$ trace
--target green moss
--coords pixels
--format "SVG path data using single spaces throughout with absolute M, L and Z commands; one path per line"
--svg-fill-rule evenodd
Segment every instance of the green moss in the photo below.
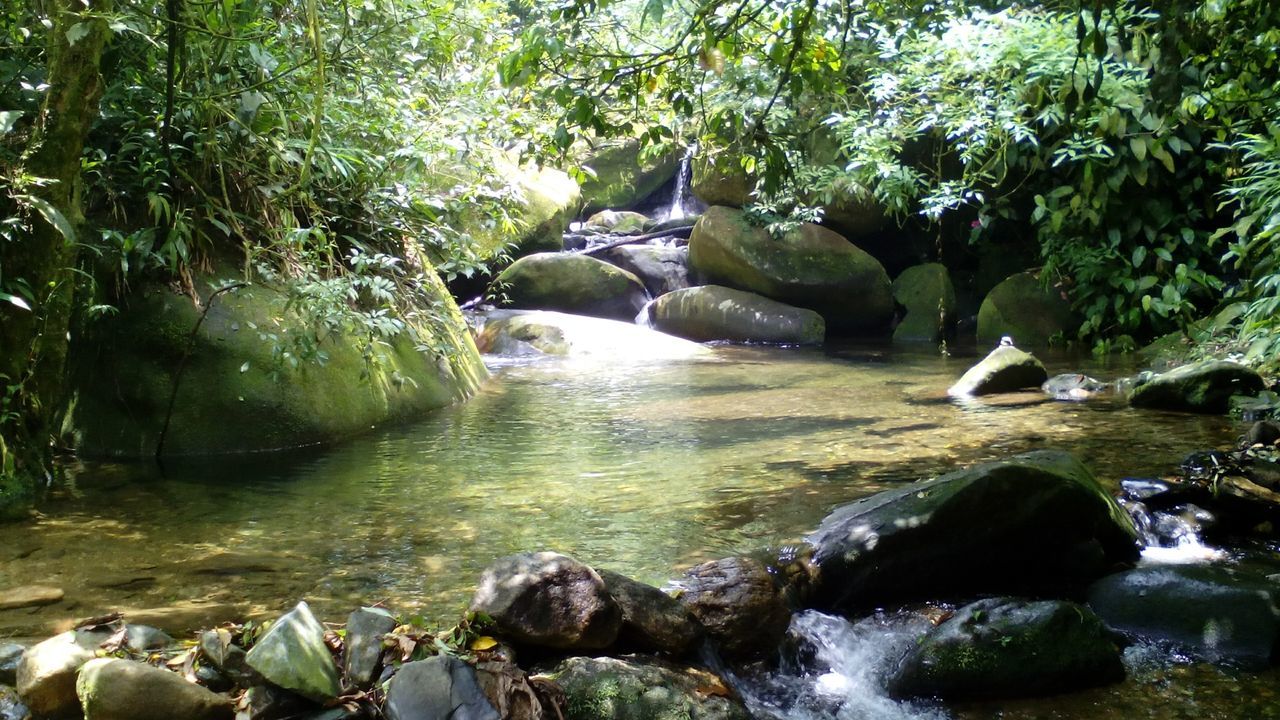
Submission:
M 1044 287 L 1031 273 L 1018 273 L 1008 278 L 990 291 L 979 309 L 977 324 L 977 337 L 980 344 L 997 344 L 1003 336 L 1011 336 L 1020 347 L 1045 347 L 1054 338 L 1073 333 L 1078 324 L 1073 315 L 1068 301 L 1056 290 Z
M 603 209 L 627 209 L 649 196 L 675 175 L 679 165 L 679 155 L 675 151 L 651 158 L 641 159 L 639 140 L 626 140 L 602 145 L 581 161 L 594 172 L 595 177 L 587 179 L 582 185 L 583 213 L 589 215 Z

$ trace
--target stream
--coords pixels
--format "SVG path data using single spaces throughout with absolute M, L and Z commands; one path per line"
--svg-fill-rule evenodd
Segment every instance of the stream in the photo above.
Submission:
M 1038 393 L 1004 396 L 994 402 L 948 400 L 944 391 L 975 359 L 975 354 L 858 345 L 821 350 L 718 346 L 709 360 L 651 363 L 640 357 L 488 358 L 494 377 L 476 398 L 409 425 L 380 429 L 341 446 L 229 459 L 203 459 L 155 465 L 76 461 L 33 523 L 0 527 L 0 586 L 54 585 L 67 591 L 62 603 L 0 612 L 0 638 L 43 636 L 106 610 L 124 610 L 135 623 L 157 618 L 223 619 L 230 615 L 269 617 L 305 597 L 323 618 L 336 621 L 357 604 L 378 602 L 448 624 L 463 610 L 482 568 L 499 556 L 523 550 L 554 549 L 659 586 L 697 562 L 798 540 L 834 507 L 862 496 L 972 463 L 1048 446 L 1073 451 L 1115 490 L 1123 478 L 1167 475 L 1189 451 L 1232 445 L 1244 428 L 1225 418 L 1135 411 L 1114 398 L 1081 403 L 1046 402 Z M 944 707 L 895 703 L 878 691 L 878 675 L 921 630 L 919 616 L 885 613 L 853 622 L 809 612 L 796 617 L 792 633 L 815 647 L 808 660 L 766 677 L 740 679 L 757 713 L 792 720 L 917 720 L 1279 717 L 1277 673 L 1235 674 L 1137 645 L 1127 653 L 1131 679 L 1120 685 L 1059 698 Z M 1127 374 L 1131 368 L 1045 353 L 1049 372 L 1083 371 L 1106 381 Z

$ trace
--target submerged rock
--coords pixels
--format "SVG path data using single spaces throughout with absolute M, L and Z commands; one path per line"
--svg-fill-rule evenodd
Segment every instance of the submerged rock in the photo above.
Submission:
M 1082 584 L 1138 558 L 1137 533 L 1130 518 L 1081 463 L 1063 451 L 1038 451 L 976 466 L 872 496 L 834 510 L 807 540 L 814 546 L 816 608 L 859 609 L 891 601 L 953 597 L 969 592 L 1004 592 L 1024 594 Z
M 658 297 L 667 293 L 689 287 L 688 247 L 674 247 L 651 245 L 627 245 L 613 248 L 603 253 L 603 259 L 637 276 L 645 286 L 651 296 Z
M 384 636 L 394 630 L 397 625 L 395 617 L 382 608 L 363 607 L 352 612 L 348 617 L 346 627 L 344 667 L 346 679 L 350 686 L 363 689 L 369 687 L 376 678 L 376 674 L 380 668 Z
M 1133 407 L 1192 412 L 1219 414 L 1227 412 L 1232 395 L 1252 395 L 1265 390 L 1265 383 L 1257 372 L 1243 365 L 1226 361 L 1209 360 L 1177 368 L 1173 370 L 1146 378 L 1134 387 L 1129 401 Z
M 0 610 L 16 609 L 54 604 L 62 600 L 65 594 L 61 588 L 49 586 L 32 585 L 11 588 L 0 591 Z
M 1041 387 L 1042 391 L 1057 400 L 1076 401 L 1091 399 L 1109 390 L 1112 386 L 1085 375 L 1077 373 L 1058 374 L 1045 381 Z
M 567 703 L 566 720 L 661 720 L 678 718 L 682 720 L 748 720 L 752 717 L 741 702 L 720 678 L 706 671 L 672 665 L 655 659 L 602 657 L 598 658 L 575 657 L 567 659 L 554 668 L 549 675 L 563 689 Z
M 584 255 L 553 253 L 539 253 L 519 259 L 499 275 L 495 283 L 498 292 L 505 296 L 514 308 L 552 310 L 612 319 L 633 320 L 647 300 L 646 290 L 640 280 L 630 273 L 606 262 Z
M 926 635 L 908 653 L 889 682 L 892 693 L 898 696 L 930 696 L 944 699 L 997 698 L 1049 695 L 1117 682 L 1126 676 L 1119 649 L 1097 616 L 1086 608 L 1070 602 L 1052 600 L 1036 602 L 996 597 L 967 605 Z
M 1047 372 L 1041 362 L 1031 354 L 1003 343 L 971 368 L 948 390 L 948 394 L 959 397 L 1005 393 L 1027 388 L 1040 387 L 1048 378 Z
M 1103 578 L 1089 588 L 1088 604 L 1112 629 L 1141 638 L 1170 642 L 1208 661 L 1259 669 L 1280 660 L 1280 589 L 1272 579 L 1221 566 L 1152 566 L 1138 568 Z
M 383 712 L 388 720 L 503 720 L 478 684 L 475 669 L 459 659 L 445 655 L 438 655 L 427 659 L 403 664 L 388 684 Z
M 791 305 L 815 310 L 823 316 L 829 330 L 871 332 L 887 330 L 894 308 L 888 274 L 876 259 L 829 229 L 806 223 L 780 237 L 774 237 L 766 229 L 752 225 L 742 211 L 724 207 L 712 207 L 700 218 L 691 235 L 689 249 L 691 267 L 706 276 L 709 282 L 755 293 Z
M 20 697 L 35 716 L 55 718 L 78 715 L 81 710 L 76 692 L 76 676 L 80 668 L 95 657 L 94 650 L 100 642 L 100 638 L 76 631 L 68 631 L 46 640 L 26 650 L 18 666 L 16 688 Z
M 600 649 L 610 646 L 616 640 L 622 624 L 622 611 L 607 591 L 603 580 L 592 568 L 570 557 L 552 552 L 515 554 L 498 560 L 483 573 L 470 607 L 472 611 L 486 614 L 492 618 L 500 636 L 522 644 L 557 649 Z
M 939 263 L 928 263 L 907 268 L 893 281 L 892 291 L 895 302 L 906 309 L 906 314 L 894 330 L 893 339 L 898 342 L 937 342 L 943 339 L 954 325 L 957 300 L 955 290 L 946 267 Z
M 561 313 L 538 311 L 498 311 L 490 314 L 476 341 L 483 352 L 502 355 L 546 354 L 579 357 L 598 357 L 616 362 L 692 360 L 711 357 L 713 352 L 697 343 L 630 323 Z
M 142 663 L 128 660 L 102 658 L 89 661 L 79 672 L 76 689 L 86 720 L 171 720 L 175 718 L 186 720 L 231 720 L 234 715 L 233 704 L 230 699 L 187 681 L 177 674 Z
M 321 702 L 337 697 L 341 691 L 336 663 L 325 641 L 325 629 L 314 616 L 306 602 L 299 602 L 295 608 L 275 621 L 267 632 L 246 654 L 246 663 L 273 684 L 317 702 Z
M 708 636 L 716 642 L 725 657 L 742 660 L 758 659 L 775 651 L 786 632 L 791 615 L 770 573 L 763 563 L 748 557 L 731 557 L 701 564 L 690 569 L 677 584 L 682 589 L 679 598 L 706 629 Z
M 686 654 L 703 638 L 704 630 L 686 606 L 660 589 L 631 579 L 621 574 L 606 570 L 598 570 L 607 590 L 621 608 L 622 624 L 617 643 L 624 649 L 665 653 L 678 657 Z
M 654 327 L 658 330 L 697 341 L 726 340 L 730 341 L 790 344 L 821 344 L 825 334 L 825 324 L 821 315 L 811 310 L 794 307 L 751 293 L 714 285 L 707 285 L 680 290 L 661 296 L 650 305 L 649 314 Z
M 1002 336 L 1012 336 L 1028 347 L 1044 347 L 1054 338 L 1073 332 L 1076 324 L 1069 303 L 1058 290 L 1044 287 L 1040 280 L 1029 273 L 1018 273 L 1002 281 L 989 292 L 980 307 L 977 320 L 977 339 L 980 344 L 996 343 Z

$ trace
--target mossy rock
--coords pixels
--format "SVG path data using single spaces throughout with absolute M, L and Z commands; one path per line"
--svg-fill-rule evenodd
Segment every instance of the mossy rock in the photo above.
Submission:
M 894 300 L 907 311 L 905 315 L 894 331 L 893 338 L 895 342 L 937 342 L 943 339 L 955 321 L 956 305 L 956 293 L 947 268 L 939 263 L 929 263 L 911 267 L 903 271 L 893 282 L 892 289 Z
M 517 201 L 508 209 L 514 224 L 505 227 L 490 215 L 479 210 L 465 211 L 455 223 L 457 229 L 471 235 L 478 258 L 483 261 L 492 261 L 504 254 L 516 257 L 538 252 L 557 251 L 563 249 L 563 237 L 581 202 L 581 192 L 577 183 L 566 173 L 555 168 L 531 166 L 520 166 L 504 155 L 499 155 L 495 161 L 498 171 L 509 179 Z
M 709 206 L 721 206 L 739 208 L 751 203 L 756 181 L 749 176 L 741 164 L 741 156 L 731 151 L 720 150 L 704 152 L 695 157 L 691 164 L 690 190 L 696 198 Z
M 548 674 L 564 691 L 566 702 L 565 720 L 749 720 L 751 715 L 720 678 L 707 671 L 678 666 L 652 659 L 602 657 L 598 658 L 574 657 L 563 661 Z
M 726 207 L 712 207 L 706 211 L 695 226 L 690 239 L 689 258 L 691 267 L 705 276 L 709 282 L 755 293 L 790 305 L 812 309 L 822 315 L 829 330 L 876 333 L 887 329 L 894 308 L 889 277 L 879 262 L 841 236 L 823 227 L 806 223 L 777 238 L 763 228 L 752 225 L 742 211 Z
M 958 397 L 987 395 L 1011 392 L 1024 389 L 1041 387 L 1048 379 L 1047 371 L 1041 362 L 1031 354 L 1010 346 L 1000 346 L 968 370 L 948 391 L 950 395 Z
M 308 321 L 296 315 L 283 292 L 271 286 L 256 285 L 217 296 L 201 323 L 202 310 L 188 297 L 154 286 L 141 289 L 125 301 L 119 314 L 92 322 L 76 349 L 72 387 L 75 393 L 67 427 L 76 449 L 83 455 L 142 458 L 155 456 L 175 383 L 182 374 L 162 452 L 168 456 L 253 452 L 332 442 L 366 432 L 376 424 L 409 419 L 471 396 L 487 374 L 459 311 L 434 273 L 429 278 L 437 322 L 416 328 L 417 342 L 405 333 L 385 343 L 366 346 L 344 332 L 331 332 L 314 342 L 314 349 L 328 358 L 291 361 L 296 349 L 291 343 Z M 207 290 L 201 303 L 210 302 Z
M 1214 414 L 1226 413 L 1229 409 L 1232 396 L 1239 395 L 1253 396 L 1265 390 L 1266 386 L 1260 375 L 1249 367 L 1228 361 L 1208 360 L 1186 365 L 1149 378 L 1134 388 L 1130 397 L 1130 403 L 1133 407 Z
M 526 309 L 552 310 L 613 319 L 633 320 L 647 300 L 647 293 L 643 284 L 636 276 L 618 267 L 586 255 L 558 253 L 540 253 L 521 258 L 501 273 L 495 282 L 495 289 L 504 296 L 511 307 Z
M 660 331 L 697 341 L 725 340 L 729 341 L 784 344 L 821 344 L 825 334 L 825 323 L 819 314 L 811 310 L 791 306 L 751 293 L 713 285 L 678 290 L 659 297 L 650 307 L 649 312 L 654 327 Z
M 645 199 L 674 177 L 679 168 L 680 152 L 673 151 L 642 159 L 640 141 L 633 139 L 603 143 L 589 152 L 581 163 L 595 172 L 595 176 L 584 181 L 581 188 L 583 213 L 589 215 L 604 209 L 628 209 Z
M 1078 325 L 1068 302 L 1057 290 L 1044 287 L 1040 280 L 1030 273 L 1017 273 L 1004 280 L 989 292 L 979 310 L 977 324 L 977 338 L 980 345 L 998 343 L 1003 336 L 1009 336 L 1022 347 L 1045 347 L 1054 339 L 1073 333 Z

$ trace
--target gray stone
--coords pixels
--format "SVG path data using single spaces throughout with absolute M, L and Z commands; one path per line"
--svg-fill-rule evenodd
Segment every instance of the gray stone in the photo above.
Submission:
M 1032 355 L 1010 345 L 1001 345 L 964 373 L 960 379 L 948 390 L 948 394 L 958 397 L 987 395 L 1011 392 L 1026 388 L 1039 388 L 1049 377 L 1042 363 Z
M 897 601 L 954 597 L 974 592 L 1024 594 L 1075 588 L 1138 558 L 1137 533 L 1130 518 L 1081 462 L 1065 452 L 1045 450 L 970 467 L 933 479 L 874 495 L 834 510 L 807 539 L 813 547 L 816 570 L 814 608 L 863 609 Z
M 349 614 L 346 627 L 344 668 L 347 682 L 351 687 L 363 689 L 368 688 L 376 677 L 380 668 L 384 636 L 396 627 L 398 621 L 388 612 L 382 608 L 362 607 Z
M 957 300 L 955 290 L 946 267 L 939 263 L 928 263 L 907 268 L 893 281 L 892 290 L 895 302 L 906 310 L 906 314 L 894 330 L 893 338 L 895 342 L 937 342 L 943 339 L 954 324 Z
M 627 245 L 613 248 L 602 254 L 601 258 L 633 274 L 641 280 L 650 294 L 655 297 L 690 286 L 687 247 L 675 247 L 648 245 Z
M 1074 401 L 1087 400 L 1098 396 L 1110 390 L 1113 386 L 1080 373 L 1066 373 L 1053 376 L 1044 382 L 1040 389 L 1055 400 Z
M 295 608 L 274 622 L 268 631 L 247 653 L 246 662 L 269 682 L 307 698 L 321 702 L 338 696 L 341 691 L 337 667 L 324 638 L 325 630 L 312 613 L 306 602 L 299 602 Z
M 682 591 L 678 597 L 705 628 L 708 636 L 718 644 L 723 655 L 728 658 L 749 660 L 761 658 L 775 651 L 786 632 L 791 615 L 779 592 L 772 575 L 762 562 L 746 557 L 732 557 L 701 564 L 690 569 L 678 583 Z
M 16 643 L 0 643 L 0 685 L 15 685 L 18 667 L 26 647 Z
M 620 658 L 602 657 L 598 658 L 574 657 L 561 662 L 549 674 L 565 693 L 567 707 L 564 720 L 749 720 L 750 714 L 733 692 L 720 678 L 709 672 L 640 657 Z
M 42 606 L 56 603 L 62 600 L 65 594 L 61 588 L 47 586 L 33 585 L 0 590 L 0 610 L 6 610 Z
M 126 628 L 125 647 L 130 651 L 137 654 L 144 654 L 165 649 L 173 646 L 177 643 L 172 637 L 163 631 L 154 627 L 143 625 L 130 624 Z
M 1047 346 L 1051 340 L 1073 333 L 1077 324 L 1068 301 L 1058 289 L 1045 287 L 1039 279 L 1029 273 L 1017 273 L 1002 281 L 990 291 L 980 307 L 977 320 L 977 339 L 980 344 L 993 344 L 1005 336 L 1010 336 L 1023 345 L 1034 348 Z
M 561 649 L 600 649 L 610 646 L 618 636 L 622 619 L 621 609 L 607 591 L 603 581 L 593 569 L 570 557 L 552 552 L 517 554 L 500 559 L 484 571 L 470 608 L 492 617 L 500 636 L 522 644 Z
M 184 720 L 231 720 L 234 716 L 234 706 L 230 699 L 189 682 L 174 673 L 142 663 L 128 660 L 101 658 L 88 661 L 79 672 L 76 689 L 86 720 L 171 720 L 178 717 Z
M 315 707 L 313 703 L 297 694 L 269 684 L 253 685 L 246 691 L 239 704 L 240 710 L 237 720 L 242 720 L 241 715 L 247 715 L 249 720 L 290 720 Z
M 583 212 L 592 213 L 608 208 L 628 208 L 640 202 L 657 190 L 677 173 L 680 157 L 679 151 L 650 155 L 642 153 L 640 141 L 628 138 L 604 142 L 591 149 L 581 160 L 581 164 L 590 168 L 594 175 L 584 180 L 581 189 Z
M 598 570 L 608 592 L 622 610 L 622 626 L 617 643 L 623 648 L 652 653 L 657 652 L 678 656 L 686 655 L 704 635 L 704 630 L 686 606 L 678 600 L 657 588 L 608 570 Z
M 400 667 L 389 683 L 383 712 L 388 720 L 500 720 L 499 714 L 484 694 L 477 681 L 475 669 L 457 658 L 441 655 L 424 660 L 407 663 Z
M 76 674 L 80 667 L 95 657 L 92 648 L 97 645 L 90 636 L 70 630 L 44 641 L 28 649 L 20 661 L 16 678 L 18 694 L 34 715 L 55 718 L 79 715 L 80 705 L 76 693 Z
M 537 253 L 519 259 L 501 273 L 495 282 L 495 292 L 505 297 L 513 308 L 551 310 L 614 319 L 633 320 L 648 299 L 644 285 L 635 275 L 596 258 L 584 255 L 553 253 Z
M 21 700 L 13 688 L 0 684 L 0 720 L 28 720 L 31 712 Z
M 649 316 L 655 329 L 697 341 L 725 340 L 729 341 L 788 344 L 821 344 L 825 335 L 825 321 L 817 312 L 784 304 L 752 293 L 715 285 L 708 285 L 678 290 L 660 297 L 649 306 Z
M 260 684 L 264 681 L 260 674 L 246 663 L 247 654 L 242 648 L 231 641 L 231 633 L 224 629 L 206 631 L 200 635 L 199 645 L 202 652 L 211 665 L 227 676 L 230 681 L 242 687 L 249 687 Z
M 588 217 L 584 225 L 590 228 L 597 229 L 620 235 L 638 234 L 643 232 L 653 223 L 648 217 L 641 213 L 628 211 L 602 210 Z
M 1050 695 L 1122 681 L 1125 675 L 1120 650 L 1096 615 L 1078 604 L 1057 600 L 1035 602 L 1005 598 L 993 598 L 966 605 L 923 637 L 918 644 L 910 649 L 889 682 L 892 694 L 899 696 L 927 696 L 945 699 L 996 698 Z
M 1209 360 L 1176 368 L 1168 372 L 1144 378 L 1144 382 L 1135 386 L 1130 396 L 1130 405 L 1143 408 L 1217 414 L 1226 413 L 1232 396 L 1257 394 L 1265 389 L 1265 383 L 1257 372 L 1243 365 L 1226 361 Z

